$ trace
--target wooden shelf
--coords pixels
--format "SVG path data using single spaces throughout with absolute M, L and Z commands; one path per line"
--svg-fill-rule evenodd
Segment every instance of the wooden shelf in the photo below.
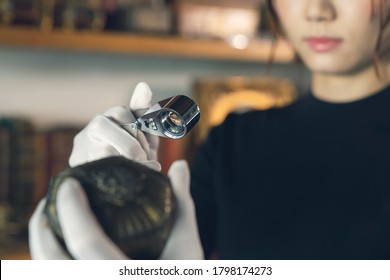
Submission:
M 49 32 L 42 32 L 36 28 L 18 27 L 2 27 L 0 30 L 0 45 L 7 46 L 13 46 L 33 48 L 77 51 L 137 54 L 178 57 L 226 60 L 245 61 L 250 61 L 254 62 L 265 61 L 269 59 L 272 42 L 267 40 L 253 40 L 248 47 L 242 50 L 233 48 L 227 43 L 221 40 L 190 39 L 171 36 L 151 36 L 123 33 L 106 32 L 100 33 L 85 32 L 65 33 L 60 30 L 56 30 Z M 295 55 L 287 43 L 280 41 L 277 45 L 275 61 L 282 62 L 291 62 Z

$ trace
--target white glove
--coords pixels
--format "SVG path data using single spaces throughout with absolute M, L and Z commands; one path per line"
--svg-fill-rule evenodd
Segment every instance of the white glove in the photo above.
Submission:
M 85 193 L 77 180 L 69 178 L 62 183 L 58 192 L 57 203 L 57 211 L 64 237 L 65 243 L 70 253 L 74 259 L 126 259 L 127 257 L 106 235 L 91 210 L 87 199 Z M 203 259 L 204 257 L 198 233 L 196 221 L 194 204 L 189 192 L 189 170 L 186 161 L 177 161 L 173 163 L 168 172 L 178 204 L 178 211 L 173 228 L 161 255 L 159 259 Z M 48 223 L 47 218 L 43 211 L 45 200 L 42 200 L 33 214 L 29 223 L 29 236 L 30 252 L 33 259 L 70 259 L 71 257 L 58 242 Z
M 145 135 L 142 131 L 138 131 L 136 137 L 134 137 L 120 125 L 132 123 L 140 116 L 133 116 L 137 110 L 151 108 L 152 92 L 146 83 L 140 83 L 136 86 L 131 99 L 129 108 L 124 106 L 116 107 L 110 109 L 104 113 L 96 116 L 82 131 L 78 133 L 74 139 L 73 148 L 69 161 L 71 167 L 110 156 L 115 156 L 120 155 L 132 160 L 137 161 L 155 170 L 160 171 L 162 166 L 157 162 L 157 151 L 159 143 L 159 137 L 152 135 Z

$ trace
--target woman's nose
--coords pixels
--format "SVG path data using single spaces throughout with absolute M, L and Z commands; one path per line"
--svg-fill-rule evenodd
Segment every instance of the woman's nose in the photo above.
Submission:
M 332 0 L 307 0 L 306 13 L 306 19 L 310 21 L 328 21 L 333 20 L 336 16 L 336 11 Z M 350 0 L 345 0 L 348 1 Z

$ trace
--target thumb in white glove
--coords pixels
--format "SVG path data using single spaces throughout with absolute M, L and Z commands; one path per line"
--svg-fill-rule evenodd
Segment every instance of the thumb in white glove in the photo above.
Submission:
M 115 107 L 110 109 L 104 113 L 96 116 L 85 128 L 76 135 L 71 155 L 69 161 L 71 167 L 110 156 L 116 156 L 120 155 L 132 160 L 137 161 L 153 169 L 159 171 L 161 167 L 157 160 L 157 153 L 159 142 L 159 137 L 152 135 L 146 135 L 140 130 L 135 137 L 123 128 L 123 124 L 133 123 L 137 119 L 136 111 L 143 109 L 147 109 L 151 107 L 152 92 L 146 83 L 139 83 L 136 87 L 131 98 L 129 108 L 124 106 Z
M 200 240 L 196 219 L 195 208 L 193 200 L 190 194 L 190 172 L 186 161 L 182 160 L 173 162 L 168 172 L 171 182 L 178 204 L 177 214 L 174 226 L 168 240 L 159 259 L 204 259 L 204 255 Z
M 127 257 L 113 242 L 105 233 L 90 208 L 86 195 L 78 181 L 72 178 L 68 178 L 62 183 L 58 192 L 57 201 L 57 211 L 64 237 L 65 243 L 71 255 L 68 254 L 59 243 L 50 227 L 46 216 L 43 211 L 45 200 L 41 201 L 30 220 L 29 227 L 29 239 L 31 255 L 33 259 L 68 259 L 72 257 L 76 259 L 126 259 Z M 170 235 L 160 257 L 162 259 L 203 259 L 203 253 L 199 238 L 195 215 L 194 205 L 189 190 L 189 172 L 188 167 L 185 161 L 178 161 L 173 163 L 169 171 L 169 175 L 178 204 L 178 212 Z

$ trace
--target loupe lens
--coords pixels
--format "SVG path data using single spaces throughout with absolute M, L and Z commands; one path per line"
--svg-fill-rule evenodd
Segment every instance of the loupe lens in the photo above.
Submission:
M 169 121 L 173 123 L 178 126 L 183 126 L 183 121 L 176 113 L 172 112 L 171 111 L 168 115 L 168 117 Z
M 199 108 L 195 102 L 187 96 L 181 95 L 175 95 L 177 96 L 162 100 L 155 104 L 147 110 L 139 113 L 140 116 L 133 125 L 135 129 L 129 127 L 128 130 L 135 131 L 134 134 L 138 129 L 142 131 L 150 134 L 173 139 L 179 139 L 185 136 L 194 126 L 198 121 L 200 117 L 200 113 Z
M 162 113 L 161 118 L 161 124 L 165 131 L 164 133 L 168 133 L 168 135 L 176 137 L 180 137 L 185 134 L 186 129 L 184 123 L 183 119 L 176 113 L 171 111 L 166 111 Z

